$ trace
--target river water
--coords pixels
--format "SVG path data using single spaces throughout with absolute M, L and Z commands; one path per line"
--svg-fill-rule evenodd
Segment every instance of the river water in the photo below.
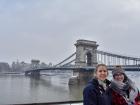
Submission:
M 44 74 L 40 76 L 42 77 L 34 79 L 36 78 L 27 77 L 22 74 L 0 74 L 0 104 L 16 104 L 35 103 L 39 103 L 54 102 L 67 101 L 82 100 L 82 93 L 84 85 L 68 85 L 69 78 L 74 74 L 71 72 L 67 72 L 65 73 L 55 73 L 47 75 L 45 74 Z M 139 89 L 140 89 L 140 72 L 136 71 L 134 72 L 126 72 L 128 76 L 129 77 L 135 82 Z M 108 79 L 111 79 L 111 72 L 110 74 Z

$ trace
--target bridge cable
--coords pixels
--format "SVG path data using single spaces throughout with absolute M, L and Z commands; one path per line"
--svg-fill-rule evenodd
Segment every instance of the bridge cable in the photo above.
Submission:
M 72 57 L 76 54 L 76 52 L 74 53 L 59 63 L 53 66 L 55 67 L 62 64 L 63 63 Z

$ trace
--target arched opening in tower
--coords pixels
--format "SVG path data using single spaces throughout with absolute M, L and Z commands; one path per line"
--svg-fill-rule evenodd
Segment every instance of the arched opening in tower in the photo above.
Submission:
M 91 52 L 88 52 L 86 55 L 86 60 L 87 66 L 92 66 L 92 56 Z

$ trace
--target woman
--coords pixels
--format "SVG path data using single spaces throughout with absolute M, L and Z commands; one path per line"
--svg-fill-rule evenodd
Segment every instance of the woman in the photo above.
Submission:
M 112 99 L 112 105 L 134 105 L 135 101 L 136 96 L 137 98 L 138 93 L 138 89 L 132 81 L 126 76 L 125 71 L 120 67 L 122 66 L 118 66 L 112 71 L 113 79 L 111 82 L 109 91 L 110 90 L 111 91 Z
M 140 93 L 135 99 L 135 105 L 140 105 Z
M 94 78 L 88 83 L 83 92 L 83 101 L 84 105 L 111 105 L 111 99 L 109 95 L 110 94 L 106 92 L 108 91 L 106 91 L 108 86 L 109 86 L 110 82 L 111 81 L 107 80 L 108 72 L 106 65 L 102 64 L 101 64 L 97 65 L 97 66 L 95 70 L 95 78 Z

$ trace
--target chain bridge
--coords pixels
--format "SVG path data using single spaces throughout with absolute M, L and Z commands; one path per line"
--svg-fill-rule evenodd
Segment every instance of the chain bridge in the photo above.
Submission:
M 79 77 L 90 75 L 90 77 L 94 70 L 96 65 L 102 63 L 107 65 L 109 70 L 112 70 L 115 65 L 121 65 L 125 70 L 129 70 L 133 71 L 138 70 L 136 71 L 140 70 L 140 58 L 132 57 L 129 56 L 116 54 L 104 51 L 99 50 L 97 49 L 99 45 L 94 41 L 84 40 L 77 40 L 76 44 L 75 42 L 76 51 L 77 52 L 75 52 L 66 58 L 62 61 L 58 63 L 52 67 L 44 68 L 37 68 L 30 70 L 25 71 L 25 75 L 39 75 L 40 73 L 40 71 L 51 70 L 71 70 L 78 71 L 79 73 Z M 87 72 L 89 73 L 86 73 Z

